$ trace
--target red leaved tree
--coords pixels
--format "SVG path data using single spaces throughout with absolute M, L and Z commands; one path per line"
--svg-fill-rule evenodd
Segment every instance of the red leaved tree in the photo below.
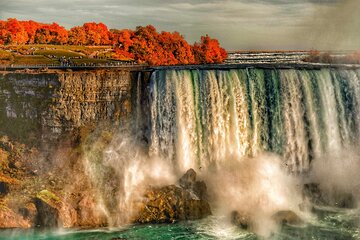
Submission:
M 68 33 L 66 29 L 64 27 L 60 26 L 56 23 L 53 23 L 49 25 L 43 25 L 38 28 L 35 35 L 35 43 L 42 44 L 66 44 L 68 41 Z
M 226 49 L 221 48 L 219 43 L 218 40 L 210 38 L 207 34 L 206 36 L 202 36 L 201 39 L 200 43 L 195 43 L 193 47 L 193 52 L 195 57 L 195 61 L 200 64 L 204 64 L 221 63 L 227 58 L 227 54 L 225 50 Z

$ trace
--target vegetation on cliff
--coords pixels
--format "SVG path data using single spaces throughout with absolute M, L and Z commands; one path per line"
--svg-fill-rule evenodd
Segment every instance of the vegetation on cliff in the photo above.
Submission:
M 37 44 L 68 45 L 75 46 L 103 46 L 108 46 L 106 51 L 107 55 L 105 58 L 116 60 L 134 60 L 140 63 L 146 63 L 152 65 L 200 64 L 222 63 L 227 56 L 226 51 L 222 48 L 217 40 L 211 38 L 207 35 L 201 37 L 201 41 L 191 46 L 179 32 L 158 32 L 154 26 L 150 25 L 145 27 L 139 26 L 134 30 L 124 29 L 126 30 L 110 29 L 103 23 L 86 23 L 81 26 L 77 26 L 68 30 L 56 23 L 48 24 L 40 23 L 33 21 L 19 21 L 16 19 L 12 18 L 5 21 L 0 20 L 0 45 L 14 45 L 19 46 Z M 6 56 L 6 52 L 0 52 L 1 58 L 8 58 L 11 56 Z M 43 56 L 53 56 L 53 54 L 47 54 Z

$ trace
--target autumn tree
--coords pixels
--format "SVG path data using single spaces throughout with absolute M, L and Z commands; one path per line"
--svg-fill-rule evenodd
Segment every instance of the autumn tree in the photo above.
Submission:
M 163 48 L 159 45 L 158 38 L 158 34 L 154 26 L 149 25 L 145 27 L 141 26 L 136 28 L 133 39 L 132 51 L 136 59 L 141 63 L 148 63 L 151 65 L 161 65 L 163 61 L 161 60 L 164 56 L 164 52 Z
M 87 45 L 107 45 L 111 43 L 110 38 L 111 33 L 110 32 L 105 24 L 101 23 L 98 23 L 92 22 L 90 23 L 85 23 L 83 26 L 86 35 Z
M 187 42 L 180 33 L 176 32 L 171 33 L 169 32 L 162 32 L 159 36 L 159 42 L 162 47 L 165 51 L 166 54 L 165 65 L 184 64 L 191 64 L 195 62 L 195 61 L 191 46 Z
M 28 40 L 28 36 L 27 33 L 22 25 L 17 19 L 11 19 L 8 19 L 5 25 L 5 28 L 7 32 L 5 42 L 5 44 L 26 44 Z
M 133 43 L 134 32 L 131 30 L 127 30 L 129 29 L 121 30 L 113 29 L 111 30 L 112 36 L 112 44 L 113 44 L 115 48 L 114 53 L 115 51 L 114 58 L 116 59 L 123 60 L 127 60 L 134 59 L 134 55 L 131 49 L 132 46 L 134 42 Z
M 71 28 L 68 34 L 69 34 L 69 38 L 68 43 L 71 45 L 86 45 L 87 43 L 87 36 L 84 28 L 79 26 Z
M 27 34 L 27 39 L 28 37 L 27 43 L 29 44 L 33 44 L 35 42 L 35 38 L 36 32 L 38 29 L 42 24 L 38 23 L 34 21 L 30 20 L 31 21 L 22 21 L 20 22 Z
M 110 32 L 105 24 L 92 22 L 86 23 L 81 26 L 73 27 L 68 31 L 63 27 L 56 23 L 48 24 L 39 23 L 32 21 L 19 21 L 15 19 L 9 19 L 5 21 L 0 20 L 0 44 L 59 44 L 82 45 L 113 45 L 113 58 L 120 60 L 135 60 L 141 63 L 147 63 L 151 65 L 163 65 L 220 63 L 227 57 L 226 51 L 222 48 L 217 40 L 211 38 L 207 35 L 202 37 L 200 43 L 195 43 L 192 47 L 179 32 L 164 32 L 159 33 L 154 26 L 150 25 L 145 27 L 141 26 L 137 27 L 135 31 L 126 29 L 122 30 L 111 29 Z
M 218 40 L 210 38 L 207 34 L 206 36 L 202 36 L 201 39 L 200 43 L 195 43 L 193 47 L 193 51 L 195 59 L 196 62 L 200 64 L 206 64 L 221 63 L 226 59 L 227 55 L 225 49 L 221 48 L 219 43 Z
M 66 44 L 68 41 L 68 33 L 66 29 L 64 27 L 60 26 L 56 23 L 53 23 L 49 25 L 43 25 L 38 28 L 35 35 L 35 43 L 42 44 Z
M 0 45 L 2 45 L 6 43 L 8 38 L 9 33 L 6 28 L 6 21 L 4 21 L 0 20 Z

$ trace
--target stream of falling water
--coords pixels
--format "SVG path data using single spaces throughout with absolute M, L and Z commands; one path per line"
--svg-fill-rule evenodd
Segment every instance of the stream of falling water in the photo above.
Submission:
M 151 153 L 168 159 L 181 171 L 185 171 L 190 167 L 195 169 L 216 167 L 229 156 L 235 156 L 239 158 L 246 156 L 255 156 L 262 151 L 270 151 L 282 156 L 284 165 L 291 172 L 301 173 L 309 170 L 311 161 L 330 151 L 337 151 L 354 143 L 358 138 L 360 124 L 359 117 L 360 102 L 359 71 L 327 69 L 317 70 L 266 70 L 249 68 L 234 70 L 166 70 L 153 72 L 151 83 Z
M 149 116 L 144 116 L 143 101 L 144 88 L 140 75 L 137 81 L 137 86 L 134 111 L 135 119 L 131 128 L 135 128 L 135 134 L 129 129 L 121 130 L 110 143 L 100 142 L 100 148 L 94 144 L 86 151 L 87 169 L 99 192 L 101 207 L 108 217 L 111 226 L 118 226 L 128 222 L 131 217 L 132 202 L 140 198 L 146 186 L 171 184 L 189 168 L 193 168 L 207 183 L 213 209 L 214 216 L 220 219 L 235 210 L 250 216 L 255 224 L 253 231 L 263 236 L 269 236 L 276 227 L 270 218 L 273 214 L 281 210 L 291 210 L 305 219 L 312 219 L 300 206 L 304 203 L 302 193 L 303 177 L 312 174 L 314 165 L 317 169 L 319 182 L 327 180 L 326 190 L 335 187 L 348 190 L 359 187 L 356 181 L 360 179 L 354 170 L 358 169 L 360 160 L 357 152 L 343 155 L 349 149 L 354 149 L 359 138 L 360 128 L 360 71 L 329 69 L 316 70 L 274 69 L 259 69 L 249 68 L 228 70 L 159 70 L 152 73 L 150 84 L 147 90 L 149 94 Z M 342 161 L 348 166 L 342 171 L 338 171 Z M 327 181 L 331 173 L 334 177 L 334 181 Z M 139 138 L 147 140 L 139 144 Z
M 127 128 L 112 132 L 101 131 L 100 137 L 95 135 L 84 148 L 86 170 L 93 183 L 100 209 L 107 217 L 109 226 L 114 228 L 85 231 L 63 230 L 45 232 L 36 230 L 20 231 L 3 231 L 0 239 L 174 239 L 258 239 L 259 235 L 271 239 L 308 239 L 335 240 L 360 239 L 360 221 L 359 208 L 347 209 L 313 205 L 311 215 L 306 209 L 306 203 L 301 192 L 305 179 L 318 183 L 325 196 L 335 196 L 328 202 L 336 204 L 338 194 L 351 194 L 360 201 L 360 152 L 356 147 L 360 132 L 360 70 L 340 70 L 336 69 L 306 70 L 283 69 L 279 70 L 249 68 L 228 70 L 159 70 L 152 74 L 149 89 L 149 105 L 143 106 L 144 86 L 140 75 L 136 81 L 135 118 Z M 177 178 L 189 168 L 194 168 L 207 184 L 213 216 L 197 221 L 187 221 L 174 224 L 146 225 L 126 225 L 131 218 L 134 201 L 138 201 L 147 185 L 160 186 L 175 183 Z M 279 230 L 270 217 L 279 210 L 291 210 L 305 220 L 304 226 L 283 225 Z M 229 213 L 234 210 L 248 216 L 254 225 L 250 232 L 230 224 Z M 150 116 L 145 115 L 149 106 Z

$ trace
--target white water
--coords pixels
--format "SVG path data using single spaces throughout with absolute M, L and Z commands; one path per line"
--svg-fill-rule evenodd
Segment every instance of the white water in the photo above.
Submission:
M 141 198 L 144 188 L 148 185 L 164 185 L 172 183 L 189 168 L 193 168 L 207 182 L 215 215 L 228 216 L 231 211 L 236 210 L 250 216 L 254 224 L 253 231 L 266 236 L 277 227 L 271 220 L 271 215 L 280 210 L 291 210 L 302 216 L 308 216 L 299 209 L 304 200 L 301 195 L 302 180 L 295 175 L 308 173 L 312 168 L 325 163 L 327 156 L 352 147 L 357 143 L 360 126 L 360 95 L 359 72 L 351 70 L 278 70 L 241 69 L 228 71 L 203 70 L 171 70 L 155 71 L 152 76 L 150 86 L 150 106 L 149 147 L 138 143 L 137 138 L 120 131 L 110 143 L 100 147 L 93 145 L 87 155 L 88 170 L 101 192 L 103 205 L 113 226 L 129 221 L 133 202 Z M 319 171 L 312 173 L 312 178 L 321 182 L 326 181 L 325 174 L 331 175 L 333 168 L 325 172 Z M 115 183 L 120 183 L 120 187 L 107 189 L 107 174 L 113 174 Z M 137 101 L 135 126 L 139 126 L 139 118 L 145 118 L 139 108 L 140 96 Z M 114 205 L 108 201 L 115 196 Z M 353 165 L 357 169 L 358 157 Z M 103 152 L 102 156 L 97 156 L 97 151 Z M 348 167 L 341 176 L 353 167 Z M 341 183 L 341 177 L 336 177 L 337 181 Z M 342 157 L 336 157 L 339 162 Z
M 358 73 L 351 70 L 338 71 L 329 69 L 308 71 L 303 70 L 274 70 L 244 69 L 242 70 L 218 71 L 205 70 L 161 71 L 153 73 L 151 85 L 152 89 L 152 100 L 151 119 L 152 123 L 151 146 L 152 153 L 163 156 L 173 162 L 182 171 L 186 171 L 190 167 L 210 167 L 218 165 L 229 155 L 235 155 L 239 157 L 250 156 L 256 156 L 259 152 L 268 151 L 280 154 L 289 171 L 294 172 L 303 172 L 309 170 L 311 160 L 324 154 L 329 151 L 337 151 L 346 146 L 353 144 L 353 140 L 358 138 L 357 134 L 359 126 L 359 85 Z

